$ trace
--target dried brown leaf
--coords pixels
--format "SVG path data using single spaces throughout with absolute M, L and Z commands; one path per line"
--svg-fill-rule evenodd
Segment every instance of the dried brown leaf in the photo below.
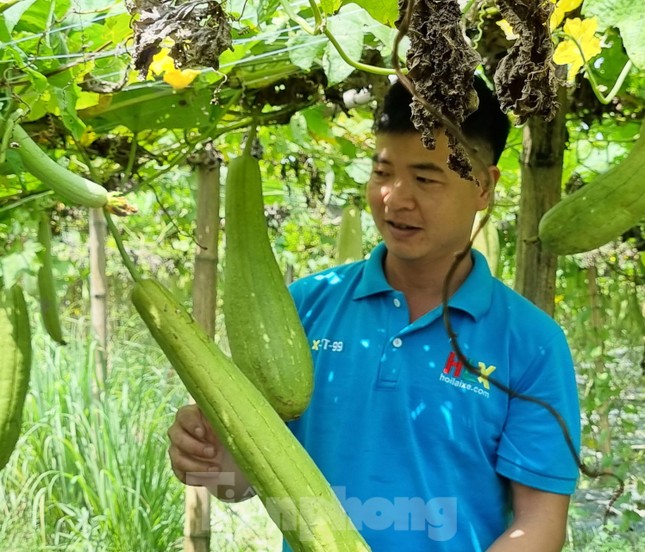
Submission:
M 222 52 L 230 48 L 232 43 L 230 26 L 225 11 L 217 0 L 126 0 L 127 9 L 133 15 L 140 16 L 133 23 L 135 39 L 135 47 L 133 55 L 135 67 L 145 79 L 154 55 L 160 51 L 160 45 L 164 39 L 169 38 L 174 41 L 170 54 L 179 69 L 211 67 L 215 69 L 219 68 L 219 58 Z

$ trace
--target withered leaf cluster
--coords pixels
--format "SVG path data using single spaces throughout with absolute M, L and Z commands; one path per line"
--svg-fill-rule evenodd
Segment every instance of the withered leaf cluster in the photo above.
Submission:
M 408 33 L 410 45 L 407 55 L 408 76 L 413 81 L 418 95 L 443 116 L 459 127 L 469 114 L 477 108 L 477 96 L 473 88 L 473 79 L 476 67 L 481 63 L 481 58 L 466 40 L 461 24 L 461 12 L 457 0 L 415 0 L 410 14 Z M 435 149 L 435 130 L 444 125 L 425 109 L 416 97 L 412 104 L 412 116 L 415 127 L 422 132 L 423 142 L 428 149 Z M 465 152 L 453 135 L 447 131 L 452 153 L 448 161 L 450 168 L 466 178 L 470 175 L 471 165 Z M 400 15 L 399 26 L 409 6 L 408 0 L 399 0 Z
M 130 14 L 138 17 L 133 23 L 135 46 L 133 56 L 135 67 L 145 77 L 155 54 L 159 52 L 161 42 L 168 37 L 174 41 L 170 54 L 178 68 L 219 67 L 219 58 L 222 52 L 232 47 L 230 26 L 225 11 L 217 0 L 126 0 L 126 5 Z
M 503 110 L 512 110 L 521 124 L 531 115 L 541 115 L 548 121 L 553 118 L 558 108 L 557 95 L 558 85 L 552 60 L 553 52 L 553 44 L 550 34 L 549 21 L 555 5 L 548 0 L 496 0 L 502 17 L 508 21 L 514 31 L 519 37 L 499 64 L 494 77 L 496 89 Z

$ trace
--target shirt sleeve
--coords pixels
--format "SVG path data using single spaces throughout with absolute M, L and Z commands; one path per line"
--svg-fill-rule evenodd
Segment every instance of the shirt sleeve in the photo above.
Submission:
M 510 398 L 507 419 L 498 448 L 496 469 L 499 474 L 511 480 L 536 489 L 559 494 L 570 494 L 574 492 L 578 476 L 578 459 L 580 443 L 580 414 L 577 388 L 571 353 L 561 329 L 548 343 L 536 346 L 536 351 L 529 355 L 528 363 L 517 379 L 511 378 L 510 382 L 511 388 L 521 395 Z M 554 412 L 549 411 L 544 405 L 526 399 L 521 396 L 531 397 L 551 406 Z M 571 442 L 567 444 L 563 424 L 568 432 Z

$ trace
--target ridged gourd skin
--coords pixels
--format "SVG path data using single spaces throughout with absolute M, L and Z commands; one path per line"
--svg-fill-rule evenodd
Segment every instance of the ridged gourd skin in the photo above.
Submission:
M 38 234 L 38 239 L 42 249 L 38 254 L 41 264 L 37 277 L 41 315 L 45 329 L 52 339 L 59 344 L 65 344 L 60 319 L 59 304 L 56 292 L 54 276 L 53 278 L 51 243 L 51 230 L 49 217 L 43 212 L 39 223 Z
M 347 516 L 332 489 L 311 458 L 259 390 L 209 338 L 197 323 L 168 291 L 155 280 L 145 279 L 135 284 L 131 297 L 136 309 L 184 383 L 187 389 L 246 477 L 295 552 L 364 552 L 370 550 Z
M 22 290 L 17 284 L 10 289 L 0 289 L 0 470 L 4 468 L 14 450 L 20 434 L 23 408 L 29 384 L 31 361 L 31 334 L 27 308 Z
M 544 247 L 557 254 L 564 255 L 585 252 L 599 247 L 618 237 L 645 218 L 645 119 L 640 126 L 640 136 L 625 159 L 617 165 L 562 200 L 549 210 L 542 218 L 539 225 L 539 238 Z
M 336 258 L 338 265 L 359 260 L 363 258 L 362 243 L 361 209 L 355 205 L 348 205 L 342 209 L 341 220 L 337 241 Z
M 231 160 L 228 169 L 225 200 L 225 226 L 226 244 L 224 265 L 223 308 L 227 335 L 233 361 L 260 390 L 284 420 L 294 419 L 301 415 L 309 403 L 313 389 L 313 363 L 308 342 L 294 303 L 273 253 L 268 235 L 263 201 L 261 176 L 258 160 L 245 154 Z
M 46 186 L 57 193 L 69 202 L 86 207 L 97 208 L 104 207 L 108 202 L 108 192 L 104 187 L 94 182 L 72 172 L 57 163 L 46 154 L 29 136 L 20 125 L 14 125 L 12 140 L 19 145 L 16 149 L 25 168 Z

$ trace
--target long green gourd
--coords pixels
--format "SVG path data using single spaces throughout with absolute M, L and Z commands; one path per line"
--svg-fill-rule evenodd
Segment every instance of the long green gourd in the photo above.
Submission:
M 68 170 L 51 159 L 29 136 L 20 125 L 16 124 L 13 129 L 13 140 L 19 145 L 16 149 L 26 169 L 48 187 L 58 193 L 65 199 L 73 203 L 86 207 L 99 208 L 107 205 L 109 196 L 107 190 L 98 184 Z
M 362 242 L 361 209 L 356 205 L 351 204 L 344 207 L 341 216 L 341 222 L 337 239 L 336 258 L 338 264 L 342 264 L 363 259 Z
M 6 465 L 15 447 L 20 434 L 23 407 L 28 389 L 31 363 L 31 334 L 27 308 L 22 290 L 17 284 L 9 289 L 0 289 L 0 470 Z
M 645 119 L 640 126 L 640 136 L 625 159 L 619 164 L 562 200 L 549 210 L 542 218 L 539 225 L 539 240 L 545 247 L 555 253 L 564 255 L 584 252 L 597 248 L 614 239 L 637 224 L 645 218 Z
M 42 249 L 38 254 L 41 264 L 37 277 L 41 315 L 45 329 L 53 340 L 64 345 L 64 341 L 60 319 L 59 304 L 56 292 L 55 280 L 53 275 L 51 245 L 51 235 L 50 220 L 46 213 L 42 213 L 39 223 L 38 234 L 38 239 Z
M 313 461 L 260 391 L 212 341 L 173 296 L 155 280 L 145 279 L 135 284 L 132 294 L 132 302 L 194 399 L 253 487 L 294 552 L 366 552 L 370 550 L 351 522 L 330 486 Z
M 138 212 L 135 206 L 129 204 L 125 197 L 116 192 L 109 192 L 102 186 L 67 169 L 50 158 L 30 137 L 20 125 L 14 124 L 12 131 L 12 138 L 24 167 L 47 187 L 60 195 L 63 200 L 82 206 L 93 208 L 106 208 L 109 212 L 119 216 L 126 216 Z
M 261 175 L 258 161 L 247 152 L 229 162 L 225 196 L 225 229 L 226 241 L 223 292 L 223 306 L 227 335 L 233 361 L 260 390 L 285 421 L 300 416 L 309 403 L 313 389 L 313 363 L 307 339 L 292 298 L 285 284 L 283 276 L 274 256 L 268 235 L 263 200 Z

